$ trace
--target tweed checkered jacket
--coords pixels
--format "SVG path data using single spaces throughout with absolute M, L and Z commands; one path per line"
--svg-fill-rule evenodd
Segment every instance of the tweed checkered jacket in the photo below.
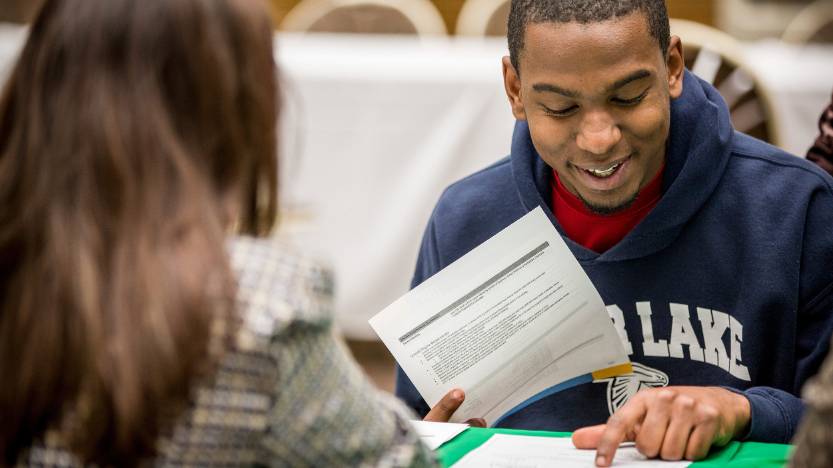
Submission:
M 179 418 L 173 431 L 159 441 L 159 455 L 153 463 L 158 466 L 289 466 L 293 467 L 360 466 L 434 466 L 434 457 L 406 422 L 412 415 L 395 399 L 375 390 L 332 332 L 332 283 L 330 274 L 277 240 L 237 238 L 229 242 L 232 264 L 239 283 L 237 302 L 243 321 L 237 336 L 237 347 L 224 356 L 212 386 L 198 387 L 191 407 Z M 79 466 L 78 460 L 69 452 L 63 449 L 58 434 L 47 434 L 43 441 L 34 445 L 20 460 L 21 466 Z
M 791 461 L 791 466 L 795 468 L 826 468 L 833 467 L 833 340 L 831 342 L 828 354 L 817 375 L 810 379 L 801 392 L 807 407 L 799 430 L 792 442 L 796 445 Z

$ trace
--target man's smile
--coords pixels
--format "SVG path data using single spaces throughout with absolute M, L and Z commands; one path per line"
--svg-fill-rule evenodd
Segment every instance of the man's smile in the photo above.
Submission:
M 578 169 L 582 172 L 595 178 L 602 179 L 606 179 L 611 177 L 631 159 L 632 155 L 601 165 L 581 165 L 570 163 L 573 167 Z

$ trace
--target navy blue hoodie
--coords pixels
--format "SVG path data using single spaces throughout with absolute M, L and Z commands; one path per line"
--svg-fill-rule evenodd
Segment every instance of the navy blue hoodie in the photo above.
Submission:
M 602 423 L 638 389 L 670 385 L 722 386 L 742 393 L 751 401 L 752 417 L 746 440 L 786 443 L 792 438 L 804 408 L 798 396 L 805 381 L 816 372 L 826 353 L 833 320 L 833 179 L 813 164 L 733 130 L 726 105 L 713 87 L 686 71 L 682 95 L 671 103 L 671 127 L 667 146 L 662 198 L 653 210 L 617 244 L 600 255 L 568 239 L 551 212 L 551 170 L 534 150 L 526 122 L 516 122 L 510 156 L 447 187 L 436 206 L 425 231 L 412 286 L 416 286 L 536 207 L 542 206 L 600 293 L 636 368 L 632 375 L 588 383 L 551 395 L 499 421 L 501 427 L 570 431 L 583 426 Z M 429 409 L 400 368 L 397 378 L 397 395 L 423 416 Z

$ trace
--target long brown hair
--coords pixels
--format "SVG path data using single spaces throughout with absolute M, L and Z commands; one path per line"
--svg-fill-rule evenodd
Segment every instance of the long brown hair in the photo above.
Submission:
M 47 0 L 30 30 L 28 40 L 0 100 L 0 413 L 0 463 L 12 464 L 36 441 L 55 430 L 84 461 L 102 464 L 132 464 L 153 453 L 158 436 L 187 403 L 189 391 L 199 378 L 208 377 L 235 330 L 234 285 L 223 241 L 230 224 L 255 235 L 268 231 L 275 219 L 277 174 L 275 150 L 276 92 L 270 23 L 264 9 L 255 0 Z

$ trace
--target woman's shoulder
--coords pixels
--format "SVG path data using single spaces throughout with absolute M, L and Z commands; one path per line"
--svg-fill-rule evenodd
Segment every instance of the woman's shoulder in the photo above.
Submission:
M 231 265 L 237 281 L 237 305 L 244 320 L 244 327 L 260 335 L 273 335 L 292 324 L 315 326 L 329 326 L 332 320 L 333 277 L 329 268 L 318 260 L 300 252 L 296 247 L 278 238 L 235 237 L 227 242 Z

